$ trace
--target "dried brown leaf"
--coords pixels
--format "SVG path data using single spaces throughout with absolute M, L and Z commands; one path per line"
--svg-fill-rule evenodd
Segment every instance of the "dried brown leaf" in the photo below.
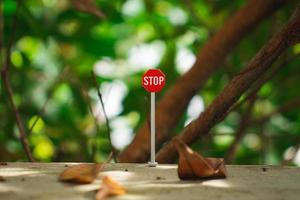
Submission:
M 88 13 L 94 15 L 99 18 L 102 19 L 106 18 L 105 17 L 104 13 L 97 7 L 97 5 L 94 0 L 70 0 L 75 9 L 79 11 Z
M 7 180 L 2 176 L 0 176 L 0 182 L 5 182 Z
M 178 170 L 178 174 L 179 178 L 184 180 L 187 179 L 197 179 L 218 178 L 226 178 L 227 174 L 224 159 L 220 158 L 205 158 L 191 149 L 184 143 L 180 140 L 176 138 L 173 141 L 179 154 Z
M 102 180 L 102 185 L 101 187 L 96 194 L 96 200 L 103 200 L 110 196 L 116 196 L 126 194 L 126 190 L 116 181 L 110 177 L 108 176 L 104 176 Z
M 103 167 L 104 164 L 102 163 L 98 163 L 100 164 L 81 164 L 69 167 L 62 172 L 59 177 L 59 180 L 65 182 L 81 183 L 85 184 L 93 182 L 96 177 L 98 173 Z
M 0 165 L 4 165 L 2 166 L 7 165 L 9 164 L 6 162 L 0 162 Z

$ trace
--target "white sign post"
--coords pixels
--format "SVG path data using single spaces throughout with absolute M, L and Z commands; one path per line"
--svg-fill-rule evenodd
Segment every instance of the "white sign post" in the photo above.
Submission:
M 156 135 L 155 126 L 155 93 L 153 92 L 151 92 L 151 105 L 150 121 L 151 119 L 150 124 L 151 141 L 151 147 L 150 162 L 148 163 L 150 167 L 155 167 L 157 164 L 157 162 L 155 162 L 155 133 Z

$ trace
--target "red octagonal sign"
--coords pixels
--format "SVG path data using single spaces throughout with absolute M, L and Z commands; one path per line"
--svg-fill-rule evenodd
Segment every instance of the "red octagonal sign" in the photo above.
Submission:
M 161 91 L 164 86 L 166 81 L 166 77 L 164 73 L 161 70 L 157 69 L 150 69 L 143 75 L 142 80 L 142 84 L 146 91 L 151 92 L 157 92 Z

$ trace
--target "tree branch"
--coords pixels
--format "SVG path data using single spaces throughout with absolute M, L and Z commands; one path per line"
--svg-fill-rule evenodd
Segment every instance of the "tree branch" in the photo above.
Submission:
M 250 99 L 257 94 L 263 85 L 274 77 L 278 72 L 281 68 L 282 68 L 288 63 L 292 61 L 300 55 L 300 54 L 295 54 L 285 59 L 281 62 L 279 64 L 275 64 L 275 66 L 270 69 L 270 72 L 265 75 L 258 78 L 253 84 L 242 100 L 235 103 L 224 115 L 219 121 L 223 121 L 226 116 L 234 110 L 235 110 L 238 108 Z
M 253 123 L 253 120 L 250 119 L 249 113 L 253 107 L 254 106 L 254 102 L 257 98 L 257 94 L 263 85 L 275 76 L 281 68 L 283 68 L 286 64 L 290 62 L 299 56 L 299 54 L 295 54 L 287 58 L 284 58 L 282 62 L 276 65 L 271 69 L 270 68 L 270 73 L 268 73 L 264 76 L 260 77 L 253 85 L 253 86 L 244 99 L 238 102 L 228 110 L 227 114 L 223 117 L 221 121 L 222 121 L 224 117 L 228 115 L 229 113 L 237 108 L 243 104 L 244 102 L 249 101 L 249 104 L 244 114 L 241 119 L 241 121 L 235 135 L 234 141 L 233 142 L 228 149 L 227 153 L 226 154 L 225 159 L 227 163 L 232 163 L 234 159 L 236 152 L 237 147 L 240 142 L 246 134 L 245 130 L 246 132 L 247 127 L 251 126 L 251 124 L 260 124 L 264 123 L 267 116 L 266 116 L 262 118 L 256 122 Z M 276 111 L 278 112 L 283 108 L 280 108 Z M 282 107 L 287 107 L 285 103 Z M 293 103 L 295 101 L 293 101 L 289 103 Z M 263 122 L 258 122 L 261 120 Z
M 35 161 L 33 157 L 27 140 L 25 128 L 23 124 L 18 110 L 14 102 L 13 97 L 13 91 L 11 86 L 9 82 L 9 74 L 7 70 L 3 70 L 1 74 L 2 74 L 2 78 L 4 83 L 4 87 L 6 91 L 8 96 L 8 100 L 13 110 L 15 119 L 20 133 L 20 140 L 21 142 L 28 159 L 32 162 L 34 162 Z
M 270 69 L 271 65 L 275 62 L 277 58 L 291 46 L 300 40 L 300 8 L 297 7 L 296 11 L 285 27 L 270 40 L 255 56 L 249 63 L 247 67 L 234 77 L 201 115 L 187 126 L 178 137 L 187 144 L 191 144 L 197 140 L 201 136 L 208 133 L 213 126 L 220 121 L 223 116 L 233 104 L 237 102 L 241 95 L 261 76 Z M 172 161 L 176 158 L 177 154 L 175 149 L 173 143 L 169 142 L 157 153 L 157 161 L 161 163 L 168 163 Z
M 96 77 L 93 71 L 91 71 L 92 76 L 95 87 L 97 89 L 97 93 L 103 110 L 103 112 L 105 119 L 108 132 L 108 138 L 111 146 L 113 157 L 113 158 L 116 164 L 118 162 L 117 157 L 117 152 L 112 143 L 111 136 L 111 129 L 109 121 L 105 108 L 104 103 L 102 97 L 102 95 L 98 86 L 98 84 L 96 78 Z
M 96 137 L 100 132 L 100 128 L 99 128 L 97 120 L 93 112 L 92 106 L 87 93 L 85 89 L 81 87 L 80 90 L 83 97 L 88 106 L 89 111 L 93 119 L 95 128 L 97 133 L 96 132 Z M 92 156 L 91 154 L 92 161 L 95 161 L 96 147 L 96 146 L 93 142 L 92 149 Z
M 231 146 L 230 146 L 226 156 L 226 162 L 231 163 L 235 155 L 236 149 L 237 146 L 246 133 L 247 127 L 257 124 L 263 124 L 272 116 L 278 113 L 288 112 L 300 106 L 300 98 L 297 98 L 285 103 L 281 107 L 265 116 L 261 117 L 257 119 L 247 119 L 246 115 L 249 116 L 249 109 L 250 103 L 242 117 L 241 122 L 235 134 L 236 136 L 234 141 Z M 261 77 L 256 81 L 255 81 L 253 85 L 242 100 L 234 104 L 219 121 L 223 121 L 226 116 L 234 110 L 238 109 L 242 105 L 247 102 L 252 102 L 253 98 L 257 99 L 256 95 L 264 84 L 272 79 L 279 71 L 281 69 L 287 64 L 299 57 L 299 54 L 295 54 L 284 58 L 281 62 L 274 65 L 266 75 Z M 252 108 L 254 103 L 251 103 Z
M 18 16 L 17 16 L 20 6 L 21 0 L 17 0 L 17 4 L 16 13 L 15 11 L 12 27 L 12 31 L 11 35 L 10 40 L 6 49 L 6 53 L 5 64 L 2 69 L 1 72 L 4 88 L 6 90 L 8 98 L 9 103 L 11 106 L 13 111 L 17 126 L 19 130 L 20 134 L 20 140 L 27 157 L 31 162 L 35 161 L 32 155 L 27 139 L 26 135 L 26 131 L 20 116 L 20 114 L 14 102 L 13 97 L 13 90 L 10 84 L 9 79 L 9 71 L 11 63 L 10 56 L 11 52 L 11 48 L 14 41 L 14 37 L 16 30 L 18 20 Z
M 175 84 L 168 90 L 158 104 L 156 111 L 156 123 L 157 135 L 156 140 L 158 148 L 169 138 L 175 126 L 187 107 L 190 100 L 199 90 L 205 83 L 213 72 L 219 68 L 227 56 L 234 47 L 266 17 L 272 13 L 284 3 L 286 3 L 286 0 L 266 0 L 262 1 L 256 0 L 249 0 L 247 4 L 234 14 L 224 25 L 205 45 L 198 55 L 195 63 L 191 69 L 177 80 Z M 145 162 L 149 158 L 150 146 L 147 141 L 149 141 L 150 137 L 147 131 L 147 124 L 145 123 L 138 131 L 132 143 L 122 153 L 119 157 L 120 162 Z

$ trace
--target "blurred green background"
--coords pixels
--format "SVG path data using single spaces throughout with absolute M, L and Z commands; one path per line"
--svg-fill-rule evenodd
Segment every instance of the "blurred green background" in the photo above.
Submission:
M 141 76 L 148 68 L 160 67 L 167 75 L 167 83 L 160 95 L 164 93 L 180 75 L 187 71 L 196 59 L 196 55 L 203 45 L 246 0 L 172 0 L 168 1 L 160 0 L 97 0 L 97 6 L 107 16 L 103 20 L 92 15 L 77 11 L 68 0 L 27 0 L 22 2 L 18 15 L 18 23 L 11 55 L 11 83 L 14 90 L 14 100 L 20 111 L 25 127 L 29 129 L 37 117 L 40 111 L 44 108 L 41 118 L 37 122 L 28 138 L 34 157 L 40 161 L 100 161 L 105 159 L 110 151 L 104 116 L 90 72 L 94 70 L 101 90 L 112 129 L 112 142 L 117 149 L 122 150 L 129 144 L 135 132 L 146 119 L 144 98 L 147 94 L 141 86 Z M 262 123 L 254 123 L 246 129 L 246 134 L 238 146 L 234 164 L 279 164 L 300 165 L 300 121 L 299 102 L 292 105 L 292 109 L 276 112 L 281 106 L 299 97 L 299 59 L 295 59 L 290 62 L 269 82 L 260 89 L 251 117 L 255 120 L 274 112 Z M 211 102 L 229 81 L 255 54 L 272 35 L 284 25 L 296 5 L 292 3 L 281 9 L 274 15 L 266 19 L 250 34 L 242 41 L 226 60 L 223 67 L 213 75 L 202 90 L 192 99 L 187 111 L 176 128 L 175 134 L 179 132 L 187 123 L 198 116 L 201 111 Z M 0 113 L 0 161 L 21 161 L 26 160 L 19 138 L 19 134 L 7 96 L 1 84 Z M 246 106 L 242 106 L 229 115 L 226 119 L 212 130 L 212 135 L 196 143 L 193 148 L 209 156 L 224 156 L 234 139 L 234 135 Z M 16 3 L 12 0 L 3 0 L 3 6 L 5 47 L 13 31 L 12 26 L 13 16 L 16 10 Z M 288 56 L 300 53 L 300 44 L 296 46 L 288 52 Z M 93 115 L 96 119 L 96 127 Z

